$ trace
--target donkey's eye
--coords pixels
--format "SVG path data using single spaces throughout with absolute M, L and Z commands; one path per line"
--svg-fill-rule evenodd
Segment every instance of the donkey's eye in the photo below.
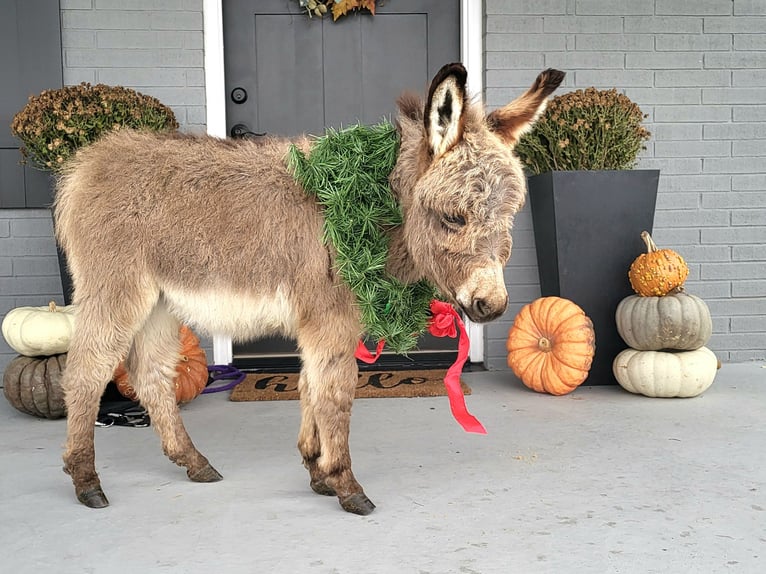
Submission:
M 443 214 L 441 218 L 441 222 L 444 227 L 450 230 L 457 230 L 465 225 L 466 221 L 464 216 L 457 214 Z

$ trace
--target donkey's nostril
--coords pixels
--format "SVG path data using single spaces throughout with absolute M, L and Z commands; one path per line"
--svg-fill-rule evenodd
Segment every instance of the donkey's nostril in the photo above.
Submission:
M 473 302 L 473 308 L 478 317 L 483 317 L 487 315 L 490 309 L 490 307 L 485 299 L 475 299 Z

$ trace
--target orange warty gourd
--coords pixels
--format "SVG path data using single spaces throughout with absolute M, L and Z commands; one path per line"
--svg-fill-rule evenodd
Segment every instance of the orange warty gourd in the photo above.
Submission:
M 689 272 L 688 266 L 681 255 L 670 249 L 659 249 L 656 245 L 648 232 L 644 231 L 640 234 L 647 248 L 647 253 L 639 255 L 631 265 L 628 275 L 632 287 L 639 296 L 663 296 L 683 286 Z
M 567 299 L 552 296 L 540 298 L 522 308 L 516 317 L 507 339 L 508 365 L 527 387 L 539 392 L 561 395 L 567 394 L 584 382 L 587 377 L 595 351 L 595 334 L 592 322 L 578 305 Z
M 179 361 L 176 367 L 176 376 L 174 380 L 177 403 L 187 403 L 197 397 L 207 385 L 208 377 L 207 361 L 205 352 L 200 346 L 198 337 L 186 326 L 182 325 L 179 331 L 181 343 Z M 130 400 L 138 400 L 134 389 L 130 383 L 128 375 L 123 363 L 120 363 L 115 371 L 113 379 L 120 393 Z

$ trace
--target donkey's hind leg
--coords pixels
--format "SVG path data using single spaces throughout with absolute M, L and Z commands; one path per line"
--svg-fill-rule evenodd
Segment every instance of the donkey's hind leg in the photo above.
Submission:
M 131 298 L 126 292 L 117 300 L 102 296 L 108 290 L 99 290 L 101 295 L 82 298 L 78 301 L 77 326 L 73 334 L 62 382 L 67 410 L 67 437 L 64 455 L 64 471 L 71 476 L 78 500 L 87 506 L 98 509 L 109 505 L 108 501 L 102 489 L 95 467 L 94 429 L 103 392 L 120 360 L 127 354 L 133 335 L 149 313 L 156 297 L 149 293 Z
M 118 345 L 100 341 L 111 350 L 98 352 L 91 348 L 82 348 L 75 338 L 70 346 L 67 358 L 67 364 L 62 381 L 67 409 L 67 438 L 64 456 L 64 471 L 71 476 L 77 498 L 83 504 L 92 508 L 106 507 L 109 503 L 102 489 L 95 465 L 94 429 L 98 414 L 101 397 L 107 384 L 111 379 L 115 368 L 125 352 L 118 349 L 123 348 L 127 350 L 128 344 Z M 78 324 L 78 330 L 82 330 L 82 326 Z
M 179 323 L 168 311 L 163 301 L 160 300 L 141 330 L 135 337 L 126 364 L 131 383 L 141 403 L 147 410 L 153 425 L 161 439 L 164 452 L 173 463 L 186 468 L 188 477 L 195 482 L 212 482 L 221 480 L 222 476 L 215 470 L 193 444 L 184 426 L 176 400 L 175 388 L 173 382 L 180 353 Z

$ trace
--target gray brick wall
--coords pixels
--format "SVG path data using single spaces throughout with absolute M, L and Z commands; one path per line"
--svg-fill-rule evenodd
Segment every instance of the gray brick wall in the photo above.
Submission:
M 202 13 L 202 0 L 61 0 L 63 64 L 64 84 L 69 85 L 85 82 L 125 86 L 156 97 L 172 108 L 184 131 L 204 131 L 205 125 Z M 52 299 L 63 303 L 50 210 L 0 210 L 0 318 L 12 307 L 24 305 L 42 306 Z M 0 337 L 0 374 L 15 354 Z M 211 341 L 202 341 L 212 363 Z
M 52 236 L 52 223 L 50 211 L 45 209 L 1 209 L 0 214 L 0 317 L 4 317 L 10 309 L 20 306 L 42 306 L 53 300 L 60 304 L 64 304 L 55 243 Z M 4 372 L 6 365 L 16 355 L 1 336 L 0 338 L 0 373 Z
M 122 85 L 156 97 L 172 108 L 182 128 L 188 131 L 205 131 L 205 98 L 204 89 L 202 0 L 61 0 L 64 83 L 68 85 L 84 82 Z
M 563 91 L 592 86 L 618 89 L 634 99 L 649 116 L 647 125 L 653 135 L 639 167 L 661 169 L 654 237 L 658 244 L 674 248 L 684 255 L 691 269 L 687 290 L 706 299 L 714 318 L 714 335 L 709 345 L 723 361 L 766 359 L 766 94 L 766 0 L 486 0 L 486 96 L 489 107 L 501 106 L 528 86 L 541 68 L 557 67 L 568 72 Z M 505 341 L 514 316 L 522 306 L 540 295 L 531 219 L 528 206 L 518 215 L 514 235 L 514 253 L 506 271 L 512 306 L 501 320 L 486 328 L 486 365 L 493 369 L 505 369 Z

